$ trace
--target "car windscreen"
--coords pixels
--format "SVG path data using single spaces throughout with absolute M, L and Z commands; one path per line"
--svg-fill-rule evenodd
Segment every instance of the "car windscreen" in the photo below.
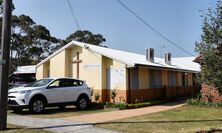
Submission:
M 38 80 L 32 83 L 26 85 L 25 87 L 39 87 L 44 86 L 51 82 L 53 79 L 40 79 L 42 80 Z

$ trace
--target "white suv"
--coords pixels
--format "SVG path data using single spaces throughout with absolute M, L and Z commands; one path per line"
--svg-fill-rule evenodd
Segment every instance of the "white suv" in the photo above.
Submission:
M 65 108 L 67 106 L 65 105 L 74 104 L 80 109 L 84 109 L 88 106 L 91 101 L 91 92 L 87 85 L 84 81 L 79 80 L 70 78 L 59 78 L 51 79 L 53 78 L 49 78 L 47 79 L 42 79 L 29 84 L 23 87 L 17 87 L 9 90 L 8 99 L 8 107 L 12 109 L 13 111 L 17 112 L 21 111 L 25 108 L 29 108 L 30 111 L 34 113 L 39 113 L 43 112 L 45 107 L 48 106 L 57 106 L 61 108 Z

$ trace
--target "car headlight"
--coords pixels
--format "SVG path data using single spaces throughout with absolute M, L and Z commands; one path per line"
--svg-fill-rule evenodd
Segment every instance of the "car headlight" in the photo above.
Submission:
M 30 92 L 32 90 L 25 90 L 24 91 L 20 91 L 17 93 L 21 94 L 24 94 Z

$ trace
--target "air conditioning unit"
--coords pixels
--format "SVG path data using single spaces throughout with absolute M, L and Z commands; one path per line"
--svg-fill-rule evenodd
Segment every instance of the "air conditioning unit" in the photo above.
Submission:
M 147 48 L 146 51 L 146 60 L 152 62 L 154 61 L 154 49 L 152 48 Z
M 165 52 L 165 63 L 169 65 L 171 65 L 171 53 L 167 52 L 166 54 Z

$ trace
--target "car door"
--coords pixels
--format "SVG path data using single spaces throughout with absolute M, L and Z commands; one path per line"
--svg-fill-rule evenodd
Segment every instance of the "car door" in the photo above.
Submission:
M 79 81 L 74 79 L 66 79 L 65 83 L 66 81 L 66 87 L 67 95 L 66 96 L 70 103 L 71 102 L 76 101 L 76 100 L 78 97 L 80 92 L 78 91 L 80 91 L 79 88 Z
M 58 79 L 54 81 L 46 88 L 45 92 L 46 98 L 47 96 L 48 103 L 60 103 L 68 101 L 67 100 L 67 96 L 66 98 L 67 92 L 65 85 L 65 79 Z

